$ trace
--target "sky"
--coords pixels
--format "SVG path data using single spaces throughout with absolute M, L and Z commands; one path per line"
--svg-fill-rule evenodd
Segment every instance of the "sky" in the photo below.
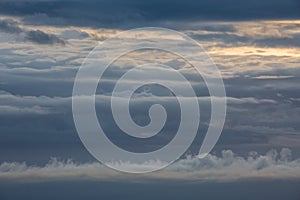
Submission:
M 147 1 L 129 0 L 98 0 L 70 0 L 66 1 L 52 0 L 0 0 L 0 199 L 73 199 L 120 199 L 167 199 L 169 195 L 173 199 L 221 199 L 279 199 L 296 200 L 300 198 L 300 105 L 300 2 L 296 0 L 185 0 L 151 0 Z M 150 49 L 142 51 L 131 52 L 114 61 L 99 82 L 95 97 L 97 116 L 109 139 L 126 150 L 139 153 L 160 149 L 173 139 L 181 120 L 188 122 L 195 119 L 181 119 L 179 105 L 174 96 L 167 88 L 154 84 L 143 86 L 136 91 L 130 103 L 130 113 L 134 122 L 143 127 L 149 123 L 148 111 L 151 105 L 159 103 L 165 107 L 168 114 L 165 126 L 155 137 L 144 139 L 133 138 L 123 133 L 114 121 L 109 99 L 117 80 L 128 70 L 152 61 L 171 66 L 189 80 L 196 94 L 201 114 L 196 138 L 179 160 L 162 170 L 145 174 L 128 174 L 109 169 L 92 156 L 82 143 L 75 127 L 72 112 L 72 93 L 76 74 L 87 56 L 96 46 L 126 30 L 150 26 L 167 28 L 181 32 L 199 43 L 217 66 L 222 76 L 226 92 L 227 110 L 223 131 L 217 143 L 209 154 L 203 159 L 198 154 L 210 121 L 212 99 L 219 102 L 221 97 L 211 97 L 203 78 L 197 74 L 192 65 L 185 60 L 169 52 Z M 124 169 L 135 170 L 143 166 L 119 163 Z M 166 38 L 159 36 L 162 41 L 171 41 L 177 45 L 181 38 Z M 181 91 L 183 86 L 180 80 L 173 85 Z M 154 161 L 149 168 L 159 166 L 160 161 Z M 116 103 L 123 105 L 122 92 Z M 157 74 L 165 73 L 166 69 L 157 68 Z M 120 42 L 119 47 L 127 46 L 127 42 Z M 126 84 L 136 83 L 137 79 L 132 81 Z M 146 32 L 148 38 L 154 37 Z

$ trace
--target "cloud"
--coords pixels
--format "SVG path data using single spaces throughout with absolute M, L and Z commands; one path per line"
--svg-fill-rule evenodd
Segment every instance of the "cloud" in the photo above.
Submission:
M 13 20 L 9 19 L 3 19 L 5 20 L 0 20 L 0 31 L 2 31 L 8 33 L 18 33 L 18 34 L 22 32 L 23 30 L 19 27 L 17 22 Z
M 35 43 L 42 44 L 51 44 L 49 45 L 58 44 L 65 45 L 65 41 L 52 34 L 48 34 L 42 31 L 38 30 L 32 30 L 27 32 L 26 31 L 25 40 L 27 40 Z
M 0 31 L 12 34 L 16 34 L 25 39 L 25 41 L 28 41 L 33 42 L 39 44 L 50 44 L 48 45 L 58 44 L 65 45 L 65 41 L 59 38 L 55 35 L 46 33 L 40 30 L 29 30 L 20 27 L 18 22 L 14 20 L 10 19 L 5 19 L 1 20 L 0 18 Z
M 292 127 L 283 127 L 285 128 L 279 127 L 274 128 L 266 126 L 260 126 L 242 125 L 238 125 L 231 128 L 233 130 L 242 131 L 240 132 L 247 131 L 264 134 L 264 135 L 271 134 L 278 135 L 282 134 L 289 135 L 296 135 L 298 134 L 298 130 L 294 130 L 296 129 Z
M 16 114 L 21 115 L 28 114 L 26 115 L 35 114 L 50 114 L 51 112 L 50 110 L 43 108 L 42 108 L 39 106 L 35 106 L 28 108 L 21 108 L 14 106 L 6 106 L 0 105 L 0 115 L 14 115 Z
M 300 35 L 298 34 L 292 34 L 285 36 L 264 36 L 263 38 L 259 38 L 248 35 L 243 35 L 237 32 L 226 32 L 222 33 L 222 31 L 218 32 L 202 32 L 196 31 L 198 32 L 186 32 L 188 33 L 190 37 L 194 38 L 200 41 L 217 41 L 223 43 L 223 45 L 228 46 L 232 46 L 236 47 L 245 45 L 265 48 L 266 47 L 272 48 L 293 47 L 300 47 Z
M 227 0 L 220 1 L 216 0 L 205 0 L 196 2 L 192 0 L 163 0 L 165 1 L 153 0 L 150 2 L 141 2 L 137 0 L 124 1 L 118 0 L 113 0 L 113 3 L 104 1 L 97 1 L 93 0 L 85 1 L 58 1 L 54 0 L 46 1 L 35 1 L 30 0 L 26 1 L 1 1 L 0 6 L 0 13 L 7 15 L 29 16 L 37 13 L 46 15 L 53 19 L 44 21 L 51 24 L 56 23 L 59 25 L 88 25 L 100 27 L 123 27 L 136 26 L 136 24 L 157 24 L 157 22 L 165 20 L 187 21 L 210 20 L 235 20 L 258 19 L 271 19 L 294 18 L 299 17 L 299 2 L 296 0 L 256 0 L 251 1 Z M 59 18 L 62 20 L 57 20 Z
M 203 25 L 198 28 L 198 29 L 207 31 L 212 32 L 235 32 L 236 30 L 235 26 L 232 24 L 209 24 L 207 25 Z
M 138 176 L 114 171 L 106 167 L 99 163 L 84 163 L 78 164 L 71 160 L 62 161 L 53 157 L 45 166 L 30 166 L 25 163 L 9 162 L 3 162 L 0 166 L 0 179 L 4 180 L 25 181 L 70 180 L 117 180 L 130 178 L 134 180 L 138 179 L 142 180 L 153 179 L 185 179 L 203 181 L 231 181 L 245 179 L 258 179 L 262 178 L 271 179 L 300 179 L 300 159 L 293 159 L 291 149 L 283 148 L 279 153 L 275 150 L 271 150 L 264 155 L 260 155 L 256 152 L 250 152 L 247 157 L 236 156 L 231 150 L 223 150 L 221 156 L 210 155 L 201 159 L 196 156 L 179 160 L 168 167 L 160 171 L 146 174 L 142 174 Z M 119 163 L 119 165 L 133 169 L 139 167 L 154 167 L 161 164 L 159 161 L 153 162 L 149 165 L 128 163 Z
M 60 37 L 67 39 L 83 39 L 89 37 L 89 34 L 83 31 L 78 30 L 74 30 L 70 29 L 71 30 L 66 30 L 61 33 Z
M 295 146 L 299 138 L 299 93 L 299 51 L 297 42 L 300 25 L 299 21 L 285 21 L 217 22 L 213 23 L 191 22 L 171 22 L 177 29 L 190 34 L 207 48 L 208 52 L 221 69 L 223 76 L 228 97 L 228 113 L 224 131 L 217 145 L 232 145 L 232 149 L 245 144 L 250 146 L 267 145 L 272 147 Z M 42 14 L 28 15 L 24 17 L 2 20 L 0 40 L 1 44 L 0 89 L 8 91 L 12 94 L 0 95 L 0 130 L 2 138 L 0 147 L 7 150 L 17 144 L 18 148 L 23 149 L 22 145 L 30 144 L 37 145 L 41 143 L 48 144 L 52 141 L 56 145 L 64 135 L 65 149 L 69 149 L 68 142 L 77 138 L 76 132 L 72 118 L 71 99 L 73 82 L 78 68 L 86 55 L 101 40 L 116 34 L 120 30 L 108 29 L 95 29 L 87 27 L 66 26 L 62 24 L 54 26 L 45 26 L 49 23 L 55 24 L 61 19 L 58 15 L 47 13 L 50 15 Z M 114 135 L 118 130 L 111 128 L 114 124 L 107 111 L 110 105 L 108 99 L 115 80 L 128 70 L 129 66 L 141 63 L 139 59 L 148 62 L 158 59 L 164 63 L 181 67 L 181 60 L 176 60 L 173 64 L 166 54 L 151 52 L 151 56 L 141 53 L 135 57 L 126 56 L 124 60 L 132 62 L 124 62 L 124 67 L 109 69 L 100 85 L 101 92 L 96 106 L 104 116 L 104 123 Z M 156 97 L 148 93 L 143 93 L 147 98 L 135 100 L 132 110 L 133 119 L 139 123 L 148 122 L 148 110 L 144 107 L 159 101 L 167 104 L 170 108 L 171 119 L 177 113 L 173 97 Z M 192 82 L 204 110 L 201 107 L 201 117 L 206 117 L 210 112 L 208 93 L 200 78 L 194 78 L 194 72 L 184 65 L 183 72 Z M 56 47 L 55 45 L 35 45 L 39 42 L 49 44 L 57 42 L 56 38 L 65 40 L 69 45 Z M 178 121 L 172 120 L 166 128 L 166 134 L 173 133 Z M 11 160 L 23 158 L 26 153 L 21 150 L 14 154 L 9 154 Z M 157 87 L 151 90 L 163 95 L 168 93 Z M 133 146 L 134 142 L 124 140 L 119 141 L 125 145 Z M 52 151 L 41 150 L 41 154 L 52 156 Z M 149 145 L 159 146 L 163 140 L 157 140 Z M 27 44 L 22 42 L 30 31 L 32 37 L 28 37 Z M 98 20 L 98 26 L 103 25 Z M 180 88 L 180 82 L 175 86 Z M 169 22 L 164 22 L 167 27 Z M 87 32 L 91 37 L 86 37 Z M 141 144 L 141 149 L 146 145 Z
M 4 91 L 0 91 L 0 101 L 1 99 L 0 108 L 0 115 L 6 116 L 9 115 L 22 115 L 27 114 L 25 115 L 36 114 L 46 114 L 63 113 L 67 111 L 64 108 L 66 108 L 69 104 L 69 108 L 71 103 L 71 98 L 56 97 L 38 96 L 40 97 L 32 96 L 16 96 Z

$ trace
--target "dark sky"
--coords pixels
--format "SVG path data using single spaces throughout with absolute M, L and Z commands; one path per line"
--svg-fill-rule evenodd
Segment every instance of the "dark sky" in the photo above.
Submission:
M 119 0 L 105 1 L 101 0 L 97 1 L 92 0 L 84 1 L 75 0 L 73 1 L 34 1 L 36 0 L 28 1 L 22 0 L 20 1 L 1 1 L 0 12 L 7 15 L 11 15 L 24 16 L 39 13 L 44 13 L 50 17 L 55 17 L 62 18 L 61 23 L 65 23 L 75 25 L 89 25 L 101 27 L 111 27 L 115 26 L 122 27 L 129 27 L 134 25 L 134 23 L 150 24 L 165 20 L 187 21 L 212 20 L 232 20 L 236 21 L 245 20 L 272 19 L 297 19 L 300 15 L 300 3 L 296 0 L 254 0 L 250 1 L 246 0 L 198 0 L 200 1 L 188 0 L 184 1 L 180 0 L 155 0 L 145 1 L 133 0 L 125 1 Z

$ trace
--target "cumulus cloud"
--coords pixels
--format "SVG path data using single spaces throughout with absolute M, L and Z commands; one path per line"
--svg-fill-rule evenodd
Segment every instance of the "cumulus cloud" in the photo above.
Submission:
M 279 152 L 275 150 L 271 150 L 264 155 L 260 155 L 256 152 L 250 152 L 247 157 L 236 156 L 231 150 L 223 150 L 220 157 L 209 154 L 206 158 L 190 157 L 179 160 L 168 167 L 160 171 L 146 174 L 142 174 L 138 176 L 117 172 L 110 169 L 99 163 L 77 163 L 71 160 L 62 161 L 53 157 L 45 166 L 30 166 L 25 163 L 9 162 L 3 162 L 0 166 L 0 178 L 4 180 L 29 181 L 38 181 L 75 179 L 98 180 L 114 180 L 125 179 L 130 177 L 134 179 L 187 179 L 203 181 L 231 181 L 243 179 L 275 178 L 300 179 L 300 159 L 292 159 L 292 153 L 290 149 L 284 148 Z M 158 161 L 154 161 L 150 164 L 117 163 L 125 167 L 134 169 L 139 167 L 154 167 L 162 163 Z

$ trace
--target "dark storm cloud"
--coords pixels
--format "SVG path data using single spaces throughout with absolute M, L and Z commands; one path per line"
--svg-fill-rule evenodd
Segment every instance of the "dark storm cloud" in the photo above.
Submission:
M 135 0 L 125 1 L 118 0 L 106 1 L 38 1 L 30 0 L 32 1 L 5 1 L 0 3 L 0 13 L 9 15 L 27 16 L 45 14 L 42 16 L 52 18 L 47 20 L 47 24 L 55 24 L 60 25 L 65 24 L 103 26 L 130 26 L 134 23 L 142 23 L 146 25 L 152 22 L 164 20 L 174 20 L 183 21 L 187 20 L 191 21 L 196 20 L 235 20 L 258 19 L 271 19 L 296 18 L 300 18 L 300 3 L 296 0 L 254 0 L 250 1 L 232 0 L 205 0 L 201 1 L 189 0 L 168 0 L 160 1 L 158 0 L 144 1 Z M 30 23 L 38 23 L 38 16 L 36 19 L 32 18 Z

